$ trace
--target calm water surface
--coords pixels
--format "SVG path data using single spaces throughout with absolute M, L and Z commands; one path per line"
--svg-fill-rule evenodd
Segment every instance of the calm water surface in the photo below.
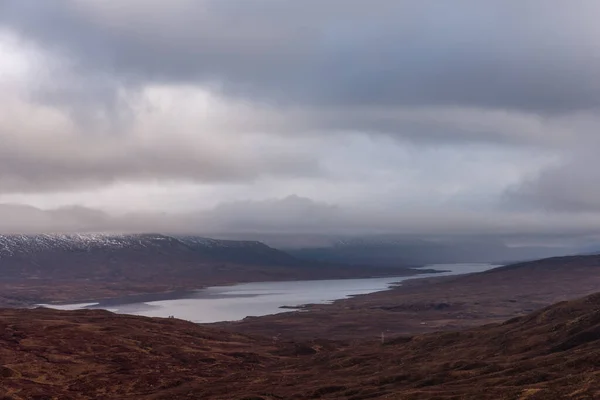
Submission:
M 54 308 L 68 310 L 86 308 L 100 308 L 119 313 L 155 317 L 174 317 L 200 323 L 239 320 L 249 316 L 259 316 L 289 311 L 281 306 L 296 306 L 311 303 L 325 303 L 355 295 L 371 293 L 388 289 L 392 284 L 409 279 L 463 274 L 483 271 L 499 266 L 488 264 L 438 264 L 426 266 L 422 268 L 448 271 L 439 273 L 412 276 L 358 279 L 350 279 L 307 281 L 262 282 L 249 283 L 227 286 L 211 287 L 191 292 L 169 295 L 176 297 L 156 300 L 149 296 L 147 300 L 115 299 L 102 303 L 70 304 L 66 305 L 45 305 Z

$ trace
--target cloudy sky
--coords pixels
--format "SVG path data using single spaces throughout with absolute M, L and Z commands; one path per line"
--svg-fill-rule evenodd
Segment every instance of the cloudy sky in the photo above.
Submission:
M 342 232 L 460 233 L 593 235 L 600 232 L 600 27 L 597 22 L 600 8 L 598 1 L 498 0 L 301 0 L 0 0 L 0 217 L 3 231 L 70 230 L 134 230 Z

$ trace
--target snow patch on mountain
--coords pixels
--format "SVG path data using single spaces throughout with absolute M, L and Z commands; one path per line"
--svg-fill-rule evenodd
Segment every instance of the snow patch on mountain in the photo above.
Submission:
M 21 255 L 51 251 L 63 251 L 82 252 L 94 250 L 114 250 L 128 248 L 156 247 L 179 244 L 194 248 L 235 248 L 268 247 L 260 242 L 252 241 L 240 241 L 222 240 L 193 236 L 171 236 L 159 234 L 120 234 L 86 233 L 84 234 L 48 234 L 28 235 L 24 234 L 6 235 L 0 235 L 0 258 Z

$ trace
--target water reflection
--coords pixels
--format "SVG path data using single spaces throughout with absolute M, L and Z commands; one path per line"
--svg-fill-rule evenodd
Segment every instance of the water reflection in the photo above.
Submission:
M 259 316 L 289 311 L 285 308 L 311 303 L 325 303 L 355 295 L 371 293 L 388 289 L 392 284 L 416 277 L 414 276 L 380 278 L 307 281 L 259 282 L 240 284 L 232 286 L 210 287 L 202 290 L 164 294 L 132 296 L 127 298 L 113 299 L 99 303 L 73 304 L 50 307 L 61 309 L 101 308 L 118 313 L 157 317 L 166 317 L 170 316 L 200 323 L 237 320 L 250 316 Z M 415 276 L 421 278 L 425 277 L 454 275 L 485 271 L 498 266 L 489 264 L 437 264 L 423 267 L 447 272 L 423 274 Z

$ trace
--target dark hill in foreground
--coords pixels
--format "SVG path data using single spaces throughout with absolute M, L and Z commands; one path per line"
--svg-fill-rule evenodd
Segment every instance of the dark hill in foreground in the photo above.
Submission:
M 242 399 L 251 400 L 300 399 L 524 399 L 535 400 L 600 398 L 600 293 L 577 301 L 561 303 L 537 312 L 496 325 L 490 325 L 461 332 L 429 334 L 391 339 L 384 345 L 376 342 L 348 343 L 327 341 L 295 342 L 245 336 L 198 326 L 184 321 L 117 315 L 104 311 L 92 310 L 69 312 L 46 309 L 0 311 L 0 395 L 3 400 L 44 399 L 89 399 L 108 398 L 131 399 Z

